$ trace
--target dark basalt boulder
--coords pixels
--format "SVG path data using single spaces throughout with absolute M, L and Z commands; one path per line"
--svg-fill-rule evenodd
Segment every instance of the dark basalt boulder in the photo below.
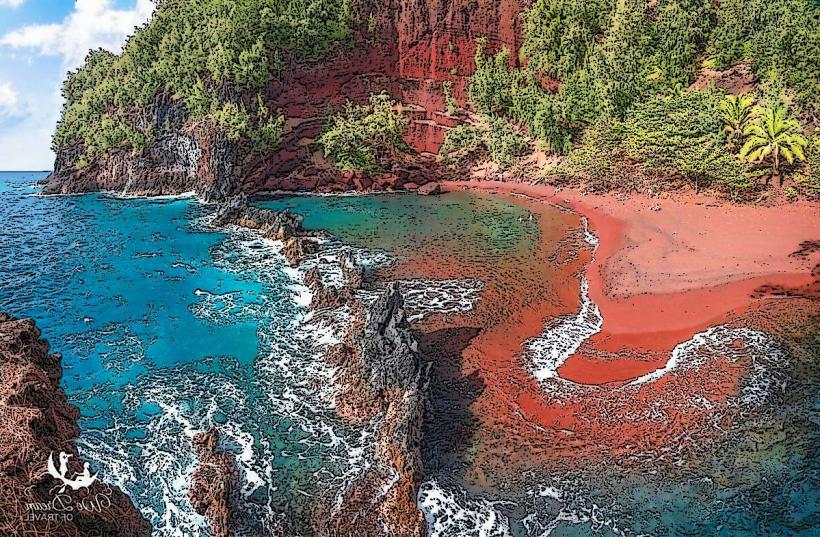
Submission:
M 279 212 L 250 205 L 246 194 L 241 193 L 218 204 L 214 216 L 212 224 L 216 226 L 222 226 L 232 224 L 252 229 L 258 229 L 265 237 L 283 240 L 297 235 L 301 232 L 302 216 L 286 210 Z
M 375 444 L 374 463 L 368 471 L 348 485 L 340 500 L 335 496 L 318 505 L 316 525 L 318 535 L 344 535 L 352 537 L 385 537 L 394 535 L 421 537 L 426 536 L 426 522 L 416 503 L 423 472 L 420 450 L 423 418 L 427 399 L 428 366 L 423 365 L 415 336 L 408 321 L 398 283 L 392 282 L 374 302 L 361 310 L 344 342 L 336 346 L 329 356 L 329 361 L 339 369 L 335 379 L 339 389 L 337 410 L 343 418 L 359 424 L 378 415 L 382 416 Z
M 360 358 L 369 386 L 376 391 L 398 388 L 407 388 L 414 383 L 418 375 L 420 360 L 417 341 L 412 333 L 404 307 L 404 301 L 397 282 L 391 282 L 384 293 L 380 295 L 370 309 L 365 325 L 356 338 L 360 351 Z
M 435 182 L 430 182 L 421 186 L 417 189 L 417 193 L 421 195 L 437 195 L 442 193 L 441 187 L 439 183 Z

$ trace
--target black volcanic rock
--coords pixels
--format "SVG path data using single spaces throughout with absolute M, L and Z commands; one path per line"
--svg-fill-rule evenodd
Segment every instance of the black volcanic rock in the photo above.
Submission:
M 221 226 L 232 224 L 259 230 L 267 237 L 277 239 L 287 239 L 300 233 L 303 217 L 287 210 L 279 212 L 250 205 L 246 194 L 241 193 L 218 204 L 212 223 L 216 226 Z
M 404 301 L 397 282 L 391 282 L 386 290 L 371 307 L 364 327 L 356 339 L 360 352 L 360 358 L 369 386 L 376 391 L 395 388 L 407 388 L 415 382 L 419 368 L 420 360 L 417 341 L 412 333 L 404 307 Z

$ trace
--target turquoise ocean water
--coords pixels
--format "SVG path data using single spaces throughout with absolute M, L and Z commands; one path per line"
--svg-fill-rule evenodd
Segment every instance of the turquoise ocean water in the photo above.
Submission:
M 333 415 L 330 372 L 323 364 L 321 352 L 338 339 L 340 328 L 329 323 L 306 323 L 306 291 L 273 245 L 247 230 L 218 231 L 208 227 L 206 217 L 212 209 L 192 199 L 120 199 L 100 194 L 51 197 L 37 196 L 44 173 L 0 173 L 0 219 L 3 223 L 0 263 L 0 311 L 36 319 L 53 351 L 63 353 L 63 384 L 72 402 L 81 408 L 81 450 L 108 480 L 122 487 L 149 518 L 160 535 L 197 535 L 204 531 L 204 521 L 187 505 L 187 478 L 194 464 L 189 442 L 193 434 L 217 424 L 242 465 L 245 508 L 263 531 L 277 525 L 277 513 L 289 512 L 293 519 L 310 519 L 310 504 L 318 495 L 338 491 L 369 464 L 371 425 L 351 429 Z M 530 239 L 513 224 L 526 212 L 512 204 L 459 196 L 444 206 L 417 196 L 334 197 L 312 197 L 268 204 L 275 208 L 287 203 L 305 214 L 307 228 L 324 229 L 363 245 L 373 241 L 375 228 L 390 220 L 407 230 L 419 224 L 418 237 L 441 230 L 442 210 L 454 216 L 447 225 L 453 233 L 469 219 L 489 236 L 474 238 L 473 256 L 504 255 L 504 248 L 519 248 Z M 386 252 L 334 243 L 327 247 L 330 256 L 345 250 L 367 266 L 390 262 Z M 453 309 L 452 301 L 434 302 L 418 309 Z
M 37 182 L 47 174 L 0 172 L 0 311 L 36 319 L 55 352 L 63 353 L 64 386 L 72 402 L 82 410 L 80 449 L 105 479 L 122 487 L 152 522 L 158 535 L 207 536 L 204 520 L 192 511 L 186 499 L 189 475 L 195 464 L 189 444 L 193 434 L 217 424 L 242 467 L 244 508 L 255 526 L 244 528 L 246 535 L 264 535 L 278 524 L 279 513 L 289 513 L 292 520 L 309 520 L 315 499 L 334 495 L 368 467 L 374 423 L 350 428 L 334 416 L 329 370 L 320 354 L 339 337 L 345 318 L 311 322 L 297 272 L 286 267 L 275 246 L 244 229 L 213 230 L 207 223 L 210 208 L 192 199 L 120 199 L 98 194 L 41 198 Z M 436 475 L 422 489 L 438 511 L 428 510 L 428 519 L 441 536 L 507 536 L 666 535 L 695 536 L 816 535 L 819 491 L 817 368 L 801 371 L 802 377 L 770 405 L 744 417 L 736 439 L 673 476 L 656 471 L 651 463 L 639 470 L 612 467 L 568 469 L 563 475 L 533 476 L 524 496 L 511 503 L 502 492 L 490 499 L 473 498 Z M 528 223 L 526 210 L 509 202 L 462 194 L 433 198 L 405 196 L 298 197 L 263 203 L 274 209 L 289 207 L 306 216 L 306 227 L 327 230 L 336 238 L 326 249 L 329 256 L 347 252 L 366 265 L 377 266 L 419 244 L 442 250 L 453 244 L 452 253 L 465 263 L 479 263 L 532 247 L 534 224 Z M 481 282 L 457 282 L 443 286 L 425 282 L 424 303 L 410 303 L 417 317 L 432 311 L 458 312 L 477 298 Z

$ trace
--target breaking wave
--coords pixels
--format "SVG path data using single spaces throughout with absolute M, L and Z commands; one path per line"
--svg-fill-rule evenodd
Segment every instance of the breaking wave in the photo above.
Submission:
M 565 361 L 577 351 L 584 341 L 601 330 L 603 323 L 603 319 L 597 306 L 593 303 L 588 294 L 589 285 L 585 277 L 581 283 L 581 303 L 579 311 L 575 316 L 562 318 L 552 321 L 547 327 L 541 336 L 527 341 L 526 348 L 529 352 L 530 369 L 534 376 L 541 382 L 558 377 L 558 370 Z
M 786 357 L 785 353 L 766 333 L 746 328 L 731 328 L 720 324 L 694 335 L 691 339 L 679 344 L 674 348 L 668 361 L 663 367 L 633 380 L 628 385 L 635 386 L 654 381 L 672 372 L 695 369 L 701 366 L 711 357 L 718 356 L 731 362 L 746 359 L 751 360 L 751 373 L 741 382 L 741 392 L 737 399 L 740 404 L 754 406 L 764 403 L 775 390 L 782 392 L 786 386 L 785 376 L 780 371 L 780 365 Z
M 542 382 L 559 377 L 557 371 L 569 357 L 573 355 L 587 339 L 599 332 L 603 326 L 603 320 L 598 307 L 589 297 L 589 284 L 587 278 L 582 278 L 580 286 L 580 308 L 576 315 L 569 317 L 562 317 L 550 321 L 541 335 L 528 341 L 525 346 L 530 360 L 529 368 L 537 380 Z M 585 216 L 582 220 L 584 239 L 596 251 L 599 245 L 599 239 L 590 231 L 588 221 Z
M 469 498 L 466 492 L 458 487 L 442 488 L 437 481 L 432 480 L 421 484 L 418 496 L 418 505 L 424 514 L 428 527 L 430 537 L 449 537 L 453 536 L 474 537 L 512 537 L 509 518 L 496 510 L 497 504 L 481 498 Z
M 273 533 L 283 512 L 298 520 L 309 520 L 311 508 L 320 495 L 339 498 L 346 486 L 370 467 L 377 421 L 356 427 L 344 423 L 335 414 L 333 372 L 323 358 L 328 348 L 340 341 L 351 320 L 346 308 L 316 317 L 308 310 L 312 295 L 301 279 L 311 267 L 318 266 L 324 283 L 341 286 L 344 279 L 341 264 L 351 259 L 368 269 L 392 263 L 387 253 L 352 247 L 324 238 L 322 250 L 296 269 L 286 266 L 281 241 L 267 240 L 256 231 L 228 225 L 225 238 L 210 249 L 213 265 L 261 288 L 253 297 L 242 291 L 217 293 L 204 289 L 193 290 L 196 300 L 188 307 L 195 318 L 220 327 L 250 321 L 257 324 L 258 355 L 252 363 L 246 365 L 231 357 L 215 356 L 202 361 L 165 368 L 148 368 L 148 372 L 116 393 L 106 384 L 75 394 L 72 400 L 86 410 L 79 445 L 84 457 L 93 462 L 104 477 L 127 492 L 154 526 L 155 535 L 181 537 L 209 535 L 205 519 L 195 513 L 187 498 L 188 483 L 196 464 L 191 442 L 195 434 L 217 425 L 226 447 L 236 454 L 242 476 L 241 522 L 252 535 Z M 454 314 L 471 309 L 483 285 L 475 280 L 449 280 L 430 282 L 410 280 L 401 282 L 411 319 L 418 320 L 433 313 Z M 106 333 L 87 332 L 89 348 L 97 344 L 112 345 L 111 368 L 121 361 L 143 361 L 144 352 L 124 326 L 111 326 Z M 190 222 L 194 230 L 211 231 L 209 216 Z M 105 408 L 123 408 L 115 417 L 104 421 Z M 377 296 L 377 291 L 359 291 L 365 301 Z M 115 337 L 114 330 L 124 330 L 122 337 Z

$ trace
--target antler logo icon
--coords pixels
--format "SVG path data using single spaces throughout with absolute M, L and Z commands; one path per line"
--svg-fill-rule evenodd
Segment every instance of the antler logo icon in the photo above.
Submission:
M 61 451 L 58 458 L 59 462 L 59 467 L 55 467 L 53 456 L 53 452 L 49 454 L 47 471 L 54 479 L 63 483 L 58 493 L 63 493 L 68 487 L 75 491 L 81 488 L 89 488 L 97 479 L 97 474 L 91 475 L 90 470 L 90 466 L 88 462 L 84 463 L 84 471 L 80 474 L 75 474 L 72 479 L 67 478 L 68 471 L 67 464 L 72 455 Z

